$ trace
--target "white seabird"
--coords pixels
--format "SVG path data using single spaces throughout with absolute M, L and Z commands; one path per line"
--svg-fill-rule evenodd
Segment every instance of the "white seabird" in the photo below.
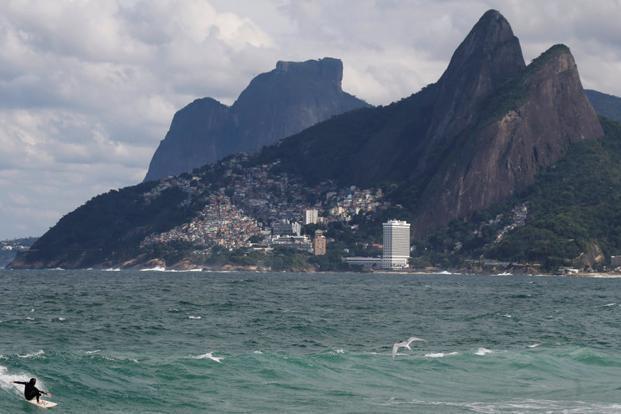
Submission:
M 421 341 L 426 342 L 424 339 L 416 337 L 410 337 L 407 341 L 399 342 L 395 343 L 392 348 L 392 356 L 393 360 L 396 357 L 397 353 L 400 348 L 406 348 L 411 351 L 411 343 L 414 342 Z
M 214 361 L 218 363 L 221 363 L 221 360 L 225 358 L 221 357 L 218 357 L 214 356 L 212 352 L 208 352 L 208 353 L 201 355 L 199 355 L 192 358 L 195 359 L 209 359 Z

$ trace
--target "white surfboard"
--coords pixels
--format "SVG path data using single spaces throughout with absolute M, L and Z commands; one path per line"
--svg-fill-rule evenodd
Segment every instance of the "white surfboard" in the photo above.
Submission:
M 37 402 L 36 398 L 31 399 L 33 400 L 25 400 L 28 402 L 32 404 L 41 408 L 49 409 L 55 407 L 59 404 L 53 402 L 41 399 L 40 399 L 38 403 Z

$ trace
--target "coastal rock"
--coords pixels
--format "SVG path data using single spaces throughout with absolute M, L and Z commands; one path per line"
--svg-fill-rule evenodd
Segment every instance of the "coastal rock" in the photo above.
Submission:
M 576 265 L 583 269 L 592 269 L 596 265 L 601 264 L 605 262 L 605 257 L 604 253 L 601 248 L 596 241 L 592 241 L 586 245 L 585 251 L 580 254 L 574 261 Z

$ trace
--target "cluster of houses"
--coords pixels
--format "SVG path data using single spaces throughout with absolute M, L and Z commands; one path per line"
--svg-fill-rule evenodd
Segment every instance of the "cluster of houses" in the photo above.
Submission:
M 175 177 L 174 185 L 186 192 L 188 205 L 198 197 L 205 206 L 192 220 L 163 233 L 147 237 L 143 242 L 145 246 L 158 243 L 186 242 L 198 248 L 208 249 L 217 245 L 231 250 L 251 247 L 257 249 L 290 248 L 321 255 L 326 253 L 326 237 L 323 231 L 315 231 L 319 227 L 324 228 L 334 221 L 349 222 L 354 215 L 370 213 L 389 206 L 380 189 L 361 189 L 355 186 L 339 189 L 335 183 L 330 181 L 309 187 L 299 180 L 277 172 L 277 163 L 249 166 L 244 164 L 246 158 L 242 155 L 223 161 L 222 187 L 206 189 L 198 176 Z M 146 201 L 157 196 L 173 183 L 164 181 L 144 196 Z M 312 234 L 304 234 L 303 226 L 313 224 Z

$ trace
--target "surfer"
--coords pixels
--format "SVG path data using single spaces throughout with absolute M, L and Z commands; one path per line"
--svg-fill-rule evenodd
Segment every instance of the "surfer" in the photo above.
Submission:
M 15 384 L 25 385 L 24 396 L 26 400 L 31 401 L 34 397 L 39 404 L 39 398 L 42 394 L 49 395 L 48 393 L 40 390 L 35 386 L 36 382 L 36 378 L 31 378 L 29 382 L 14 381 Z

